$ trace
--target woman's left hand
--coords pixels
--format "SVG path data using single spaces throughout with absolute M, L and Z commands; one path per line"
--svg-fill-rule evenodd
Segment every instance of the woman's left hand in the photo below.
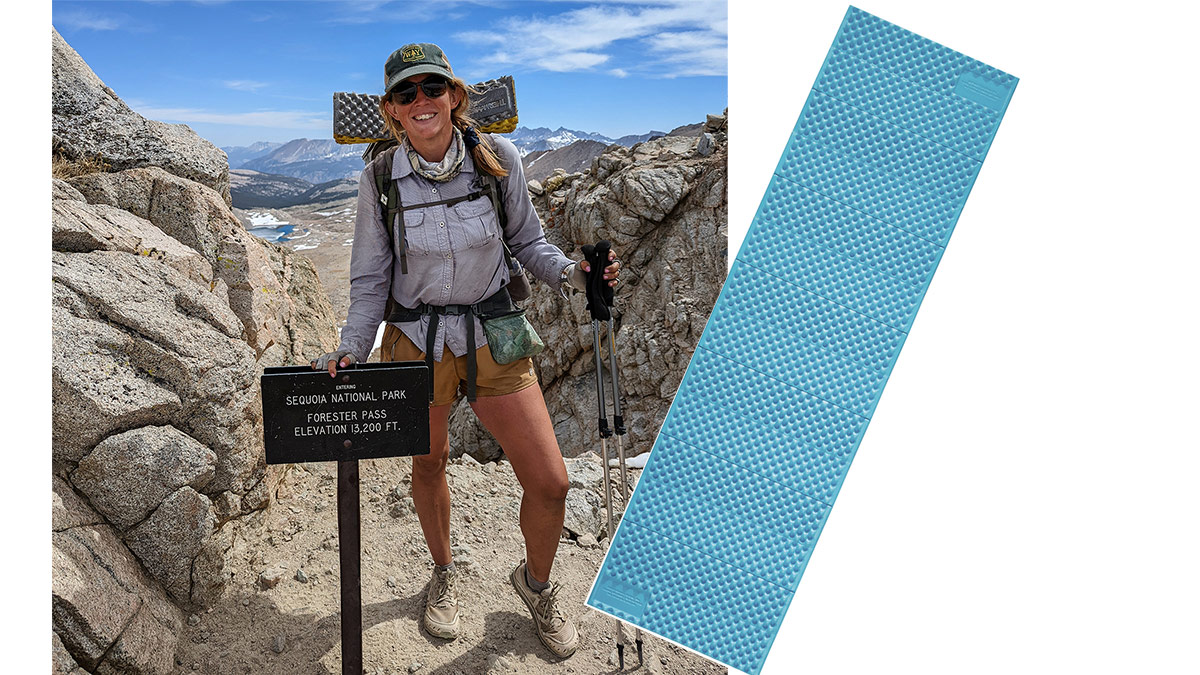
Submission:
M 607 279 L 610 287 L 614 287 L 618 284 L 621 265 L 621 261 L 617 258 L 615 250 L 610 249 L 609 254 L 610 265 L 604 269 L 604 279 Z M 579 262 L 580 267 L 585 273 L 590 272 L 590 264 L 585 260 Z

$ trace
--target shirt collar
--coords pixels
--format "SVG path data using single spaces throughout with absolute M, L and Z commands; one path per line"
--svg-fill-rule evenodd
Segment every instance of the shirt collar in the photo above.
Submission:
M 401 156 L 401 161 L 397 161 L 393 155 L 392 170 L 392 180 L 398 180 L 414 172 L 410 163 L 407 159 L 407 152 L 411 148 L 406 137 L 399 147 L 394 152 Z M 467 150 L 463 159 L 460 174 L 474 174 L 475 170 L 472 153 Z

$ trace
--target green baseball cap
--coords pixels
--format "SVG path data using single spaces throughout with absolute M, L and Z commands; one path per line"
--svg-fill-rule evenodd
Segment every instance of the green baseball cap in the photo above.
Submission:
M 438 74 L 452 80 L 454 76 L 441 48 L 431 43 L 414 43 L 405 45 L 391 54 L 385 64 L 385 93 L 407 78 L 422 74 Z

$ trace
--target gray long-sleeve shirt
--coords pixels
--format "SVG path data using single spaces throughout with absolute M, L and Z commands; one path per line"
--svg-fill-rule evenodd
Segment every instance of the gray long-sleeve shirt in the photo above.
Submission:
M 392 262 L 398 254 L 398 236 L 390 249 L 383 225 L 382 206 L 370 165 L 361 172 L 350 271 L 350 307 L 338 350 L 351 350 L 361 363 L 367 361 L 384 314 L 388 286 L 399 305 L 412 308 L 423 302 L 431 305 L 472 304 L 490 296 L 510 281 L 504 260 L 499 221 L 489 198 L 483 197 L 449 206 L 440 205 L 404 211 L 399 217 L 404 217 L 408 273 L 402 274 L 400 265 Z M 518 151 L 508 139 L 492 135 L 492 144 L 509 174 L 500 180 L 508 223 L 503 233 L 512 253 L 532 274 L 558 290 L 562 270 L 573 261 L 547 240 L 529 197 Z M 402 146 L 396 152 L 392 166 L 392 179 L 398 181 L 400 200 L 405 207 L 463 196 L 478 189 L 477 172 L 469 152 L 457 177 L 444 183 L 431 182 L 414 172 Z M 456 357 L 466 353 L 466 317 L 462 315 L 441 316 L 433 353 L 440 362 L 445 344 Z M 424 351 L 430 316 L 416 321 L 394 324 Z M 473 321 L 477 348 L 487 341 L 477 318 Z

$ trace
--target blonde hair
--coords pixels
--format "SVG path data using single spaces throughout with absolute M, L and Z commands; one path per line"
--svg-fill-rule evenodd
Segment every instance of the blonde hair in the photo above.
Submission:
M 450 86 L 459 94 L 459 104 L 451 110 L 452 124 L 461 132 L 477 126 L 477 122 L 469 115 L 471 102 L 468 93 L 478 93 L 478 91 L 459 78 L 453 76 L 449 81 Z M 503 177 L 508 175 L 486 134 L 477 134 L 480 142 L 472 151 L 472 158 L 477 167 L 496 177 Z M 380 98 L 379 111 L 387 129 L 397 141 L 403 142 L 406 134 L 401 124 L 390 115 L 384 105 L 392 99 L 390 91 Z

